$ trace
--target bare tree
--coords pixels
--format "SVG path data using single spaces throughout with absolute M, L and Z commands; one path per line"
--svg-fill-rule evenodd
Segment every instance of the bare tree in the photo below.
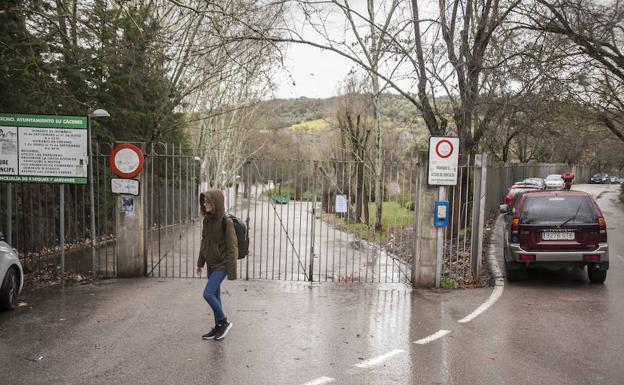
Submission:
M 244 150 L 248 137 L 253 127 L 255 108 L 258 102 L 273 86 L 269 71 L 278 58 L 276 45 L 262 41 L 234 40 L 229 37 L 247 33 L 248 25 L 253 25 L 255 31 L 273 28 L 281 12 L 281 6 L 264 6 L 256 1 L 232 1 L 209 3 L 197 0 L 183 2 L 173 0 L 168 3 L 174 7 L 172 25 L 185 25 L 176 31 L 173 37 L 182 43 L 174 55 L 179 59 L 172 68 L 172 82 L 184 83 L 189 91 L 184 97 L 185 105 L 195 149 L 202 159 L 202 173 L 211 188 L 221 188 L 235 181 L 241 167 L 250 154 Z
M 373 101 L 368 96 L 369 87 L 366 81 L 353 74 L 346 78 L 341 91 L 342 95 L 337 100 L 336 113 L 340 144 L 339 152 L 349 163 L 341 163 L 342 167 L 346 164 L 354 164 L 355 171 L 352 176 L 354 180 L 348 182 L 349 186 L 355 186 L 355 193 L 350 198 L 352 205 L 355 209 L 354 218 L 362 223 L 370 224 L 370 216 L 368 205 L 370 198 L 370 189 L 366 176 L 374 163 L 371 153 L 370 139 L 375 123 Z M 377 196 L 376 200 L 382 201 L 381 196 Z M 376 224 L 382 221 L 377 219 Z
M 624 100 L 622 96 L 624 80 L 624 53 L 621 48 L 624 43 L 622 32 L 624 25 L 624 12 L 619 1 L 600 2 L 589 0 L 534 0 L 524 5 L 518 12 L 521 16 L 518 24 L 528 30 L 546 32 L 545 40 L 557 36 L 566 38 L 568 45 L 562 45 L 560 62 L 575 62 L 578 67 L 573 73 L 563 73 L 562 76 L 574 78 L 569 88 L 573 91 L 569 96 L 592 107 L 597 119 L 622 141 L 624 141 Z

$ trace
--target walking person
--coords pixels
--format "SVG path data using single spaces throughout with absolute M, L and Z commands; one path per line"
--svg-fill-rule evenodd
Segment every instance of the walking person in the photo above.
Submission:
M 222 340 L 234 324 L 225 317 L 220 294 L 220 287 L 226 276 L 230 280 L 235 280 L 237 276 L 237 261 L 238 249 L 235 228 L 232 220 L 225 217 L 224 197 L 222 192 L 217 190 L 200 193 L 200 208 L 203 218 L 202 238 L 197 265 L 197 274 L 201 275 L 204 264 L 207 268 L 208 281 L 202 294 L 214 313 L 215 325 L 210 332 L 201 337 L 206 340 L 211 339 Z

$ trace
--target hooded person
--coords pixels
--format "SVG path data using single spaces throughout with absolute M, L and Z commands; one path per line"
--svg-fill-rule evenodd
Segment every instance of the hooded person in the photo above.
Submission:
M 225 216 L 224 197 L 222 191 L 212 190 L 200 194 L 199 200 L 201 213 L 203 217 L 202 236 L 200 249 L 197 264 L 197 272 L 200 276 L 206 264 L 208 280 L 203 295 L 214 313 L 215 325 L 210 332 L 202 336 L 202 339 L 213 339 L 218 340 L 223 339 L 232 326 L 232 322 L 228 321 L 224 313 L 220 293 L 220 286 L 226 276 L 230 280 L 235 280 L 237 276 L 237 260 L 238 250 L 236 233 L 233 221 Z

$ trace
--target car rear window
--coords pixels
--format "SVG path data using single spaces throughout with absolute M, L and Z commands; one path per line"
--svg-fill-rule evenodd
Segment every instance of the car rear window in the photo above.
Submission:
M 531 196 L 526 199 L 523 205 L 520 220 L 520 224 L 559 224 L 568 221 L 567 223 L 575 224 L 597 223 L 597 217 L 590 201 L 587 197 L 581 196 Z

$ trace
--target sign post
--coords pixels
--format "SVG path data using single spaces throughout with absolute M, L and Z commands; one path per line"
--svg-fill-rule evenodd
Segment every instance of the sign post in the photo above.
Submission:
M 429 142 L 429 152 L 428 185 L 433 186 L 438 185 L 438 199 L 435 203 L 434 218 L 434 225 L 436 228 L 436 252 L 435 275 L 435 286 L 440 288 L 443 256 L 444 235 L 445 229 L 448 225 L 448 206 L 446 186 L 453 186 L 457 184 L 457 180 L 459 156 L 459 138 L 455 137 L 430 137 Z
M 60 237 L 59 235 L 60 243 L 60 254 L 61 276 L 60 278 L 61 282 L 61 287 L 65 288 L 65 215 L 64 192 L 64 184 L 61 184 L 59 189 L 60 199 L 59 197 L 60 215 L 59 221 L 60 223 Z

